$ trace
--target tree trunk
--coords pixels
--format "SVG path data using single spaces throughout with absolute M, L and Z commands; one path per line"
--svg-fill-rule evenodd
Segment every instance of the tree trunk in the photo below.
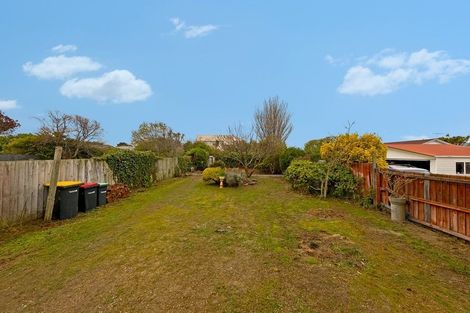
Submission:
M 249 178 L 253 175 L 254 171 L 254 169 L 251 169 L 247 167 L 244 168 L 247 179 L 248 178 Z
M 330 173 L 330 169 L 328 166 L 323 183 L 323 192 L 322 197 L 325 198 L 327 197 L 328 189 L 329 177 Z

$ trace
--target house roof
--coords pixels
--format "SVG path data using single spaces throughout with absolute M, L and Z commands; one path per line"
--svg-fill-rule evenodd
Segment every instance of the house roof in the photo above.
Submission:
M 389 143 L 385 145 L 389 148 L 412 152 L 429 156 L 440 157 L 446 156 L 457 157 L 457 156 L 464 157 L 470 157 L 470 146 L 461 146 L 449 144 L 417 144 Z
M 222 141 L 233 140 L 235 137 L 231 135 L 199 135 L 196 137 L 196 141 L 209 142 Z
M 451 144 L 438 138 L 430 138 L 428 139 L 411 140 L 405 141 L 391 142 L 385 143 L 388 144 L 440 144 L 449 145 Z

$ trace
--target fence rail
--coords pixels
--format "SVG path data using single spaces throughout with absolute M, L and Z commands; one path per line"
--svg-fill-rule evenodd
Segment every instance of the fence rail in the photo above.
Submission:
M 412 178 L 411 182 L 405 186 L 405 192 L 407 199 L 407 217 L 410 220 L 470 241 L 470 179 L 466 177 L 430 174 L 414 174 L 398 172 L 393 171 L 394 175 L 400 175 Z M 355 164 L 351 167 L 355 175 L 363 178 L 363 187 L 366 191 L 372 188 L 376 191 L 374 203 L 389 208 L 389 195 L 387 189 L 387 177 L 381 172 L 376 169 L 370 164 Z
M 52 167 L 52 160 L 29 160 L 25 161 L 0 161 L 0 222 L 4 222 L 11 223 L 42 218 L 44 213 L 44 206 L 46 199 L 44 192 L 44 183 L 48 183 Z M 60 160 L 59 180 L 72 180 L 105 182 L 111 184 L 115 183 L 112 172 L 105 161 L 90 159 L 75 159 L 71 160 Z M 154 176 L 156 180 L 161 180 L 175 176 L 175 169 L 177 165 L 177 158 L 165 158 L 157 161 Z

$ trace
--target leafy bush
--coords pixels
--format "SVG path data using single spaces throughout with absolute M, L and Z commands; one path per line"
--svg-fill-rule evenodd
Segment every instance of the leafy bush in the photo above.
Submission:
M 347 167 L 343 166 L 338 166 L 332 171 L 330 181 L 331 186 L 330 190 L 332 196 L 340 198 L 348 198 L 354 196 L 357 191 L 359 179 L 355 177 L 351 170 Z
M 304 150 L 296 147 L 289 147 L 280 155 L 279 160 L 280 168 L 282 172 L 285 172 L 286 170 L 293 160 L 304 156 L 305 154 Z
M 11 140 L 11 138 L 14 136 L 7 135 L 4 135 L 0 136 L 0 153 L 3 153 L 4 151 L 4 149 Z
M 375 197 L 376 196 L 376 192 L 375 188 L 368 188 L 370 189 L 366 191 L 362 190 L 362 192 L 359 196 L 359 203 L 362 207 L 366 208 L 370 208 L 373 206 Z
M 150 152 L 144 152 L 125 150 L 121 150 L 111 154 L 105 155 L 104 158 L 111 169 L 113 171 L 114 177 L 119 183 L 125 184 L 132 188 L 147 187 L 151 186 L 153 180 L 152 176 L 155 168 L 155 163 L 157 159 L 154 153 Z
M 320 192 L 326 176 L 327 168 L 327 163 L 321 161 L 317 162 L 313 162 L 306 160 L 293 160 L 285 173 L 285 177 L 290 183 L 294 190 L 316 194 Z M 356 193 L 359 180 L 353 174 L 349 168 L 342 166 L 337 166 L 331 171 L 328 182 L 328 189 L 331 196 L 343 198 L 352 196 Z
M 322 179 L 325 174 L 325 167 L 324 163 L 320 162 L 315 163 L 307 160 L 294 160 L 287 169 L 285 173 L 285 177 L 290 183 L 293 189 L 298 191 L 311 193 L 315 193 L 320 191 Z
M 241 185 L 242 181 L 242 177 L 240 174 L 232 172 L 229 172 L 225 174 L 225 184 L 229 187 L 238 187 Z
M 210 167 L 218 167 L 225 168 L 225 163 L 221 160 L 216 160 L 215 162 L 210 165 Z
M 314 139 L 307 142 L 304 146 L 304 150 L 306 157 L 310 160 L 314 162 L 321 160 L 321 156 L 320 151 L 321 147 L 324 143 L 328 142 L 334 138 L 332 137 L 326 137 L 324 138 L 318 139 Z
M 182 146 L 184 147 L 184 151 L 187 152 L 195 148 L 200 148 L 207 151 L 210 154 L 212 154 L 214 149 L 210 147 L 210 146 L 203 142 L 194 142 L 188 141 Z
M 207 168 L 202 172 L 203 181 L 211 183 L 214 183 L 219 184 L 220 182 L 220 177 L 225 175 L 225 170 L 219 167 L 210 167 L 212 168 Z
M 197 148 L 193 148 L 186 153 L 186 155 L 191 157 L 191 164 L 198 170 L 202 170 L 206 168 L 207 166 L 208 161 L 209 157 L 209 152 L 199 147 L 195 147 Z
M 27 134 L 20 134 L 13 136 L 9 136 L 8 142 L 5 142 L 2 153 L 22 154 L 29 155 L 33 155 L 41 159 L 52 159 L 54 155 L 55 145 L 54 143 L 45 140 L 41 136 L 25 133 Z
M 225 167 L 232 168 L 238 168 L 239 166 L 239 164 L 236 157 L 233 155 L 236 153 L 232 152 L 224 152 L 220 155 L 220 159 L 225 165 Z
M 186 174 L 186 173 L 190 172 L 191 168 L 191 157 L 187 156 L 181 156 L 183 157 L 178 157 L 178 162 L 176 170 L 175 176 L 185 176 Z

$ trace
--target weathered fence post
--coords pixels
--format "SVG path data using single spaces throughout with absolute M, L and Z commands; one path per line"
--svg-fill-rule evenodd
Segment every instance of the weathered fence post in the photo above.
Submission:
M 57 187 L 57 183 L 59 174 L 60 162 L 62 154 L 62 147 L 58 146 L 55 149 L 53 164 L 50 178 L 49 187 L 46 205 L 44 217 L 44 221 L 50 221 L 52 218 L 53 209 L 55 200 L 55 196 Z
M 377 172 L 377 167 L 375 162 L 373 162 L 371 168 L 369 175 L 370 179 L 370 189 L 371 187 L 374 192 L 375 190 L 375 194 L 373 198 L 373 205 L 376 206 L 379 204 L 377 195 L 380 191 L 377 182 L 377 176 L 376 170 Z
M 427 223 L 431 223 L 431 211 L 430 204 L 428 203 L 424 203 L 424 212 L 425 222 Z M 424 181 L 424 191 L 423 189 L 424 195 L 424 200 L 429 201 L 430 199 L 430 180 L 426 179 Z M 426 173 L 424 177 L 429 176 L 429 173 Z

